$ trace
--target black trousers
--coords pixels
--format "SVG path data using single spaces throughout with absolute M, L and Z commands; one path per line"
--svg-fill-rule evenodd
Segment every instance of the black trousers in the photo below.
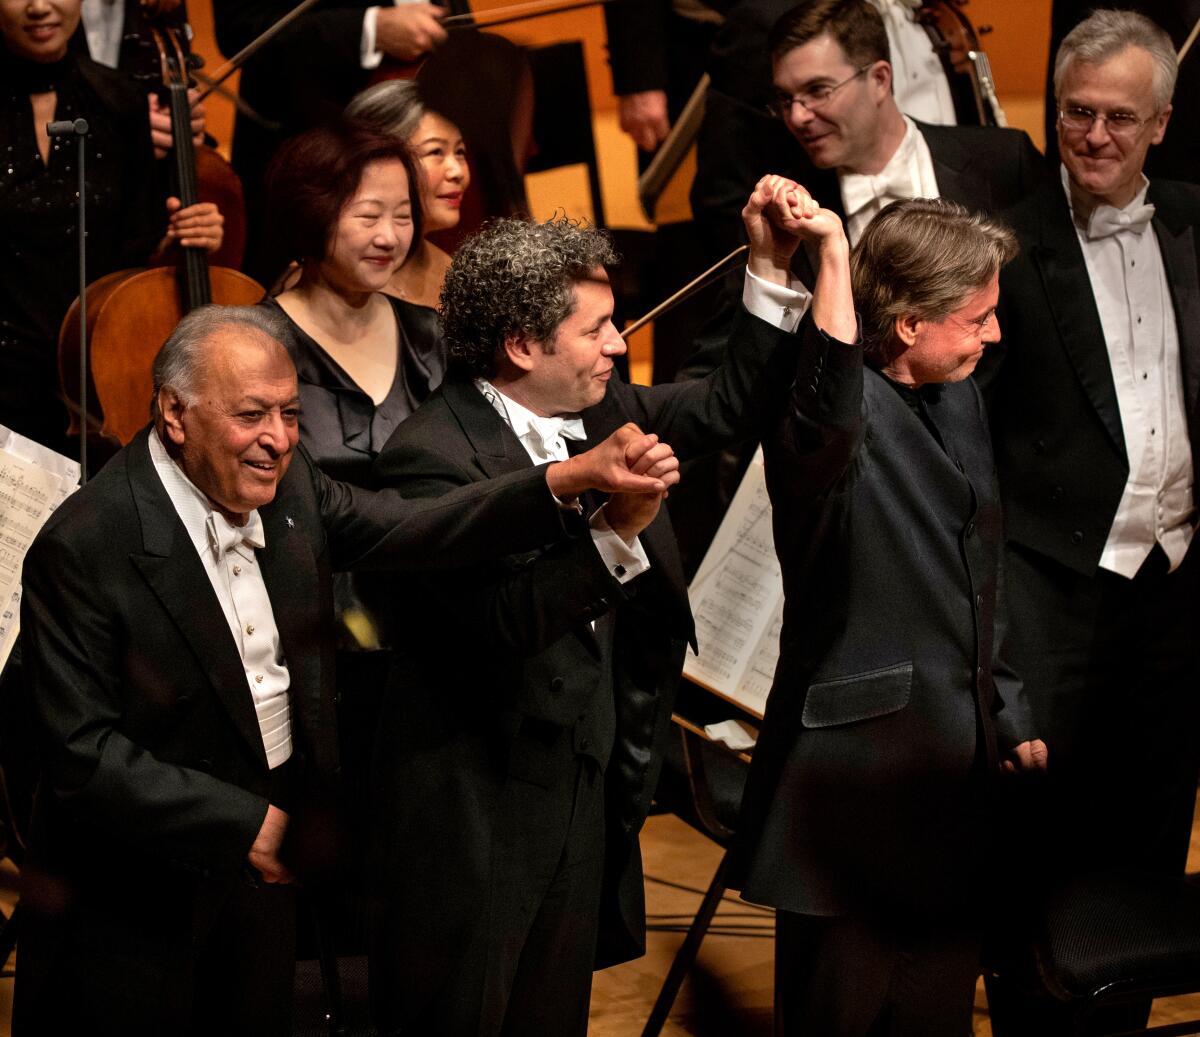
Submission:
M 586 1037 L 604 861 L 604 776 L 592 759 L 578 758 L 573 786 L 549 789 L 510 777 L 504 790 L 503 819 L 497 821 L 491 852 L 490 889 L 469 932 L 460 933 L 460 951 L 447 974 L 423 977 L 404 965 L 419 949 L 423 934 L 400 931 L 382 911 L 371 943 L 370 982 L 373 1020 L 382 1037 L 409 1035 L 457 1037 Z
M 104 1037 L 198 1037 L 216 1033 L 238 1037 L 290 1037 L 295 945 L 295 900 L 291 887 L 264 884 L 256 887 L 243 878 L 153 881 L 140 888 L 113 883 L 94 887 L 79 896 L 64 883 L 34 874 L 27 881 L 15 993 L 13 1033 L 17 1037 L 60 1037 L 64 1034 L 95 1034 Z
M 1033 553 L 1009 546 L 1006 575 L 1011 618 L 1010 659 L 1025 685 L 1038 733 L 1049 745 L 1047 838 L 1057 872 L 1070 875 L 1082 868 L 1132 868 L 1179 875 L 1186 864 L 1200 760 L 1197 721 L 1200 717 L 1200 545 L 1194 544 L 1179 568 L 1169 573 L 1166 555 L 1157 546 L 1132 580 L 1103 570 L 1087 578 Z
M 785 1037 L 966 1037 L 971 1033 L 974 989 L 979 968 L 980 938 L 976 930 L 951 924 L 900 924 L 854 918 L 817 918 L 779 910 L 777 914 L 777 985 Z
M 1009 807 L 1009 827 L 1025 833 L 1014 856 L 1003 864 L 1009 902 L 1000 904 L 997 945 L 1021 942 L 1048 886 L 1090 870 L 1124 869 L 1182 876 L 1187 860 L 1200 762 L 1200 694 L 1200 547 L 1194 542 L 1180 567 L 1170 573 L 1166 554 L 1156 546 L 1133 580 L 1102 570 L 1087 578 L 1034 553 L 1009 545 L 1006 574 L 1011 617 L 1010 660 L 1023 679 L 1039 733 L 1049 747 L 1049 766 L 1044 789 Z M 1031 1037 L 1063 1033 L 1062 1007 L 1030 996 L 1005 977 L 1001 955 L 1001 977 L 987 981 L 994 1033 L 1001 1037 Z M 1143 1026 L 1151 1008 L 1148 1002 L 1119 1008 L 1095 1022 L 1095 1032 Z

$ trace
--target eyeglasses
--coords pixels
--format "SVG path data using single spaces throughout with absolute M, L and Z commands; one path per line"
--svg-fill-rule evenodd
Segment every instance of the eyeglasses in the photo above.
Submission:
M 1096 120 L 1103 121 L 1110 137 L 1132 137 L 1147 123 L 1153 120 L 1155 116 L 1142 119 L 1131 113 L 1122 111 L 1103 113 L 1081 106 L 1073 106 L 1059 109 L 1059 120 L 1066 129 L 1079 132 L 1089 132 Z
M 832 85 L 819 85 L 811 87 L 796 96 L 778 93 L 773 101 L 767 104 L 766 108 L 769 114 L 784 120 L 789 116 L 794 105 L 799 103 L 806 111 L 814 112 L 826 105 L 836 92 L 871 68 L 874 61 L 858 68 L 852 75 L 842 81 Z
M 978 318 L 968 318 L 960 317 L 954 314 L 947 315 L 956 323 L 965 330 L 981 333 L 985 331 L 995 317 L 996 312 L 995 307 L 987 311 L 984 315 Z

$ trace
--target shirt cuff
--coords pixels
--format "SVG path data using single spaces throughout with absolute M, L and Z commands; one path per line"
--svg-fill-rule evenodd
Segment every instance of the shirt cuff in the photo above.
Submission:
M 801 281 L 789 275 L 789 283 L 786 287 L 764 280 L 746 269 L 742 302 L 749 313 L 784 331 L 794 332 L 811 304 L 812 294 Z
M 365 70 L 372 70 L 380 66 L 384 56 L 376 47 L 378 6 L 367 7 L 364 12 L 360 50 L 360 59 L 361 67 Z
M 602 507 L 593 514 L 589 524 L 593 541 L 610 574 L 623 585 L 650 568 L 650 562 L 637 536 L 631 541 L 624 541 L 608 523 Z

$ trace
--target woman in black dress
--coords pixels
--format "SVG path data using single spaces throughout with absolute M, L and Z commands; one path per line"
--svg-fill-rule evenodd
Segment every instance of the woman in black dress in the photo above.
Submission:
M 111 272 L 161 259 L 174 243 L 215 250 L 222 241 L 222 217 L 214 205 L 204 203 L 181 210 L 177 198 L 164 201 L 159 190 L 144 96 L 128 78 L 67 49 L 80 18 L 80 0 L 58 0 L 52 3 L 0 3 L 0 366 L 0 423 L 56 449 L 66 450 L 67 413 L 59 398 L 56 358 L 59 325 L 78 292 L 75 144 L 48 138 L 45 125 L 52 120 L 87 119 L 88 276 L 91 281 Z
M 275 158 L 267 176 L 269 236 L 281 271 L 290 261 L 299 264 L 299 275 L 288 278 L 292 285 L 260 305 L 283 312 L 288 324 L 287 347 L 297 365 L 300 379 L 302 440 L 323 470 L 337 478 L 364 485 L 373 459 L 396 426 L 415 409 L 441 380 L 445 368 L 444 353 L 435 311 L 382 294 L 392 276 L 421 239 L 422 212 L 416 192 L 409 189 L 418 182 L 412 159 L 405 144 L 350 123 L 310 130 L 286 143 Z

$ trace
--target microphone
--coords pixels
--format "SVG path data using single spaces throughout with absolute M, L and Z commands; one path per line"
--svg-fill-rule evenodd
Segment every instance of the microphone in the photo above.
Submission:
M 56 121 L 48 123 L 46 128 L 49 137 L 56 137 L 85 136 L 89 131 L 89 124 L 85 119 L 80 118 L 73 120 Z

